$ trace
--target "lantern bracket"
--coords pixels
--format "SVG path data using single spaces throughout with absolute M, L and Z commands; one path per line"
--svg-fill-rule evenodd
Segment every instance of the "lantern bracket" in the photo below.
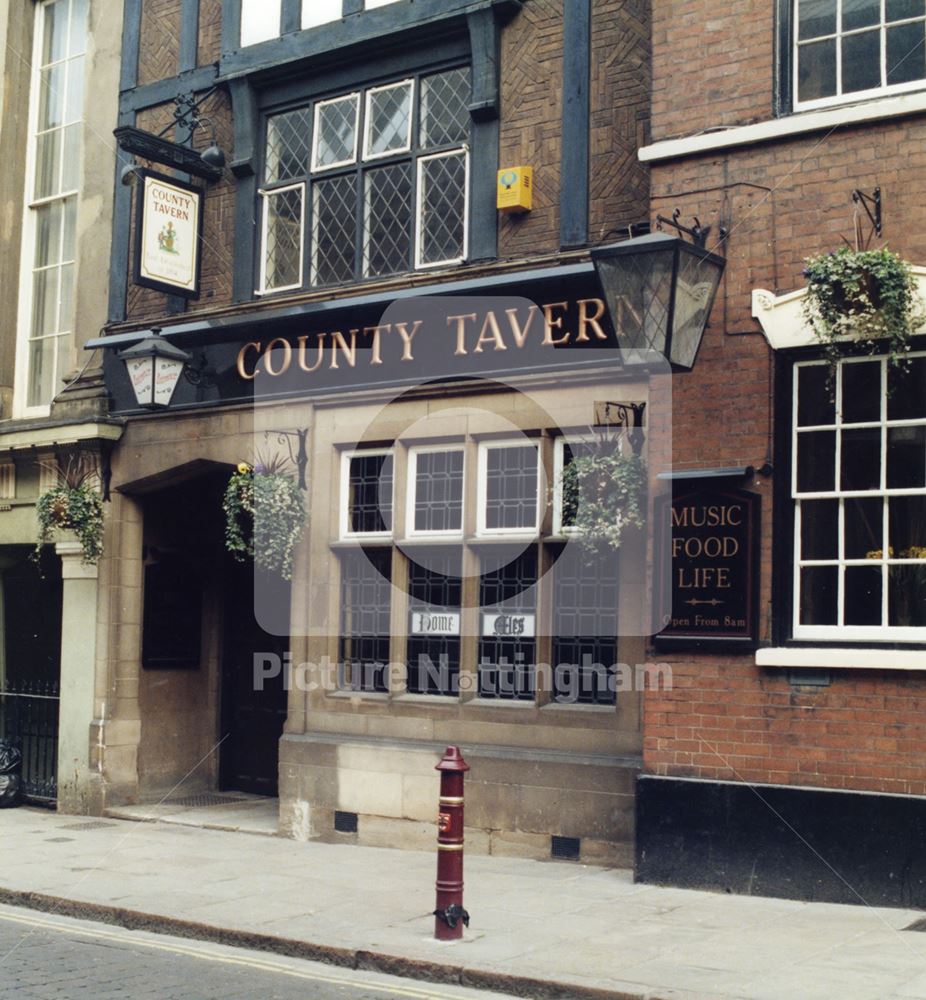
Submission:
M 625 430 L 634 455 L 640 456 L 644 442 L 644 435 L 643 431 L 646 402 L 600 402 L 595 404 L 595 427 L 603 432 L 614 430 L 619 434 Z
M 861 205 L 867 215 L 875 234 L 880 237 L 882 233 L 882 211 L 881 188 L 877 186 L 870 195 L 858 189 L 854 189 L 852 193 L 852 200 L 857 205 Z
M 305 491 L 307 490 L 306 471 L 308 463 L 307 443 L 308 427 L 294 430 L 268 430 L 264 432 L 264 439 L 268 440 L 275 435 L 277 444 L 286 446 L 290 460 L 297 470 L 299 488 Z
M 679 221 L 681 214 L 681 209 L 675 209 L 670 219 L 662 215 L 657 215 L 657 227 L 661 229 L 665 226 L 669 226 L 678 232 L 686 235 L 691 238 L 693 244 L 701 249 L 706 249 L 707 240 L 711 231 L 711 226 L 702 226 L 697 216 L 693 217 L 693 226 L 689 227 L 682 225 Z M 719 236 L 718 245 L 722 244 L 727 235 L 727 231 L 722 225 L 719 229 Z

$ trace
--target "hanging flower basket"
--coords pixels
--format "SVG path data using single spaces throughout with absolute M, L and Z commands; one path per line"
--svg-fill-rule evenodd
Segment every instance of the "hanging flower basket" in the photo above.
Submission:
M 562 471 L 560 479 L 564 512 L 572 521 L 576 534 L 585 548 L 597 551 L 604 547 L 619 549 L 626 528 L 642 528 L 646 523 L 648 490 L 648 474 L 646 462 L 638 454 L 623 455 L 617 442 L 606 442 L 574 456 Z
M 918 296 L 916 279 L 908 262 L 886 248 L 862 251 L 844 247 L 835 251 L 808 258 L 803 274 L 807 281 L 807 292 L 803 306 L 804 318 L 823 347 L 827 358 L 834 367 L 841 356 L 841 342 L 846 341 L 866 345 L 870 353 L 881 352 L 886 348 L 892 365 L 907 368 L 911 337 L 924 321 L 922 304 Z
M 292 477 L 269 463 L 259 463 L 254 467 L 242 462 L 231 476 L 225 492 L 223 506 L 226 517 L 226 549 L 240 562 L 251 559 L 261 568 L 278 574 L 284 579 L 291 580 L 294 550 L 304 531 L 306 514 L 303 493 Z
M 43 546 L 51 542 L 58 530 L 69 530 L 74 532 L 82 548 L 84 564 L 96 565 L 102 555 L 103 529 L 103 504 L 101 496 L 89 476 L 74 486 L 67 481 L 46 491 L 39 496 L 36 505 L 39 531 L 33 558 L 38 561 Z

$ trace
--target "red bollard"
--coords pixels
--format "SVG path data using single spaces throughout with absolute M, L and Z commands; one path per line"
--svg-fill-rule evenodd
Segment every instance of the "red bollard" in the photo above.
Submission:
M 463 907 L 464 798 L 463 793 L 465 772 L 470 770 L 457 746 L 449 746 L 437 767 L 441 774 L 438 827 L 438 849 L 435 921 L 435 938 L 439 940 L 456 940 L 462 938 L 464 925 L 469 926 L 469 915 Z

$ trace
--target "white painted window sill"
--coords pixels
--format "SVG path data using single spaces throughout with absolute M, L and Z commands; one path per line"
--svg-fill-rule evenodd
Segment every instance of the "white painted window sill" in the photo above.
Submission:
M 823 669 L 873 669 L 919 671 L 926 671 L 926 649 L 914 649 L 906 650 L 866 648 L 802 647 L 762 648 L 756 651 L 755 660 L 757 666 L 768 667 Z
M 660 141 L 641 148 L 638 155 L 642 162 L 655 162 L 738 146 L 788 138 L 810 132 L 926 111 L 926 91 L 864 101 L 854 104 L 797 113 L 753 124 L 722 129 L 676 139 Z

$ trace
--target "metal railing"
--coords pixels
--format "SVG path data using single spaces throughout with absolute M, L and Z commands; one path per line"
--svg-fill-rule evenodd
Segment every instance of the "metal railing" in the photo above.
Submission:
M 53 804 L 57 794 L 57 756 L 59 703 L 60 693 L 57 681 L 25 679 L 13 681 L 9 679 L 0 686 L 0 738 L 17 740 L 21 744 L 23 755 L 23 792 L 26 799 L 44 804 Z

